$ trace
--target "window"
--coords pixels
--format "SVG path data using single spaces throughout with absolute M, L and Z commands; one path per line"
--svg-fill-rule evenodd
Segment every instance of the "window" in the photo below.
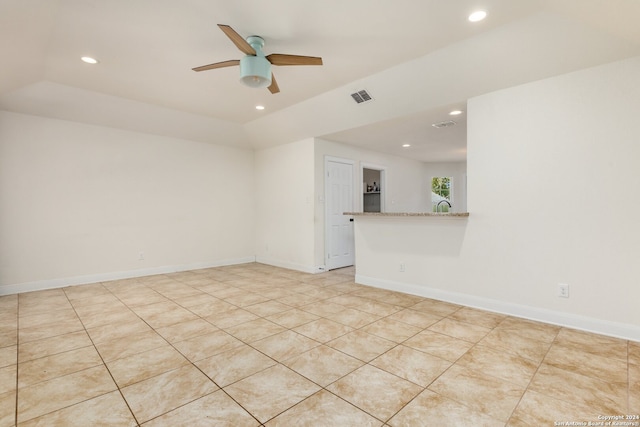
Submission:
M 432 212 L 449 212 L 451 207 L 452 181 L 452 177 L 433 177 L 431 184 L 432 194 L 431 192 L 432 206 Z

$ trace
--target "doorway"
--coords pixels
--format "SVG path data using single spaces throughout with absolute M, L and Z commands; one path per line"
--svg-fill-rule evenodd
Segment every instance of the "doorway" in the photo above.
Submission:
M 326 202 L 325 221 L 325 236 L 326 270 L 331 270 L 354 265 L 355 260 L 354 249 L 355 245 L 354 236 L 353 217 L 344 215 L 344 212 L 353 212 L 353 205 L 354 199 L 353 194 L 353 174 L 354 162 L 349 160 L 325 157 L 325 198 Z
M 362 198 L 361 202 L 362 212 L 385 212 L 385 197 L 384 197 L 386 190 L 386 167 L 363 163 L 361 166 Z

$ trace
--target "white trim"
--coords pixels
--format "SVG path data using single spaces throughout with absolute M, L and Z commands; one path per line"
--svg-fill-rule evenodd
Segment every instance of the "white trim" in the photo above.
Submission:
M 224 266 L 240 264 L 251 263 L 257 261 L 254 256 L 241 258 L 189 264 L 174 266 L 166 266 L 126 271 L 104 273 L 53 279 L 28 282 L 18 284 L 0 285 L 0 295 L 5 295 L 58 288 L 115 280 L 127 279 L 158 274 L 162 274 Z
M 380 279 L 356 274 L 355 279 L 356 283 L 444 301 L 480 309 L 513 316 L 605 335 L 628 340 L 640 341 L 640 326 L 615 322 L 583 316 L 517 304 L 465 294 L 447 291 L 423 286 Z
M 299 271 L 312 274 L 322 273 L 326 271 L 326 267 L 324 265 L 316 266 L 309 266 L 277 260 L 270 258 L 260 256 L 256 256 L 256 262 L 259 263 L 287 269 Z

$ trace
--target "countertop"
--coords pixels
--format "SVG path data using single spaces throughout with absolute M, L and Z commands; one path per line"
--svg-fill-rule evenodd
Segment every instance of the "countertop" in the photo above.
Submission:
M 441 212 L 437 213 L 431 212 L 344 212 L 343 215 L 354 216 L 394 217 L 451 217 L 464 218 L 469 216 L 469 212 Z

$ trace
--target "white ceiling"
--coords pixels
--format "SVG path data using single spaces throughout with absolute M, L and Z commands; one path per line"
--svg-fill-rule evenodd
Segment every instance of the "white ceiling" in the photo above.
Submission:
M 200 141 L 259 148 L 311 137 L 320 137 L 428 161 L 452 161 L 465 159 L 466 124 L 464 115 L 457 117 L 458 126 L 435 130 L 430 123 L 449 119 L 447 113 L 453 107 L 464 109 L 468 98 L 487 92 L 640 54 L 640 2 L 633 0 L 409 0 L 325 0 L 321 2 L 302 0 L 134 0 L 0 0 L 0 109 L 116 127 Z M 260 35 L 266 40 L 265 52 L 320 56 L 325 60 L 322 67 L 273 67 L 281 92 L 273 96 L 265 89 L 251 89 L 240 85 L 237 67 L 194 73 L 193 67 L 243 56 L 217 27 L 218 23 L 231 25 L 241 36 Z M 366 87 L 376 100 L 357 106 L 348 94 Z M 487 20 L 472 25 L 465 18 L 476 8 L 489 12 Z M 82 55 L 97 57 L 101 62 L 93 67 L 79 61 Z M 265 105 L 265 111 L 254 110 L 257 104 Z M 399 146 L 406 142 L 413 145 L 409 150 Z

